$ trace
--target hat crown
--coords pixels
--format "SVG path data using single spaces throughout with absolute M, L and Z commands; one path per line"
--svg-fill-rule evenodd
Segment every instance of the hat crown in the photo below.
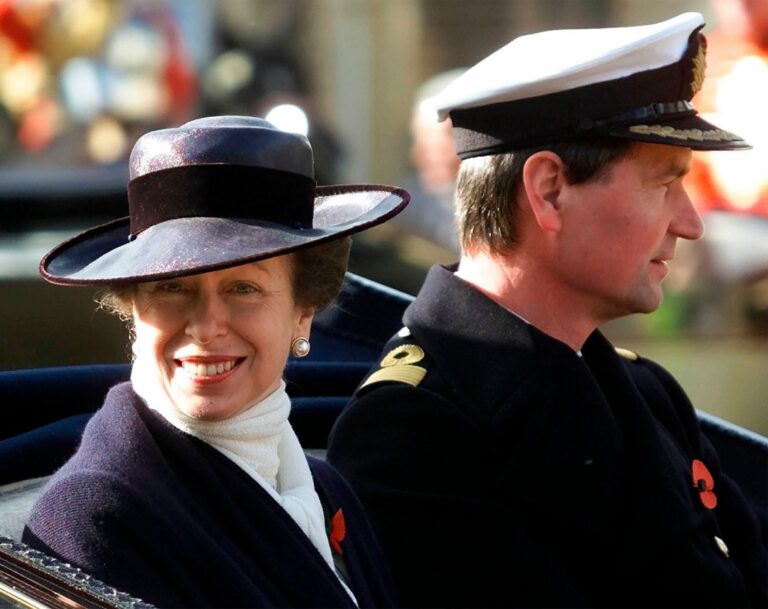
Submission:
M 372 184 L 317 187 L 314 177 L 312 148 L 305 136 L 280 130 L 264 119 L 248 116 L 215 116 L 195 119 L 179 127 L 150 132 L 138 139 L 129 160 L 128 216 L 88 230 L 58 245 L 41 260 L 40 272 L 47 281 L 69 285 L 88 285 L 133 283 L 213 271 L 293 252 L 364 230 L 400 212 L 410 199 L 406 191 Z
M 699 117 L 691 101 L 704 80 L 706 40 L 701 31 L 705 24 L 701 14 L 689 12 L 656 24 L 617 28 L 554 30 L 519 37 L 471 68 L 430 101 L 441 120 L 450 116 L 457 153 L 463 159 L 524 149 L 558 142 L 615 137 L 708 150 L 742 149 L 750 147 L 741 137 L 718 128 Z
M 262 118 L 242 116 L 215 116 L 193 120 L 178 127 L 149 132 L 138 139 L 130 156 L 129 167 L 131 179 L 167 169 L 203 165 L 238 165 L 285 171 L 314 179 L 314 165 L 312 149 L 307 138 L 299 134 L 282 131 Z
M 430 101 L 442 121 L 451 110 L 535 97 L 620 78 L 639 72 L 654 69 L 677 62 L 686 50 L 691 33 L 705 24 L 701 13 L 689 12 L 656 24 L 625 27 L 552 30 L 520 36 L 492 54 L 459 77 Z

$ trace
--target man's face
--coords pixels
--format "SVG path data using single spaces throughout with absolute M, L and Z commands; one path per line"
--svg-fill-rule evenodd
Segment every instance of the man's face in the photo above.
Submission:
M 690 166 L 691 152 L 688 148 L 638 143 L 631 150 L 629 155 L 614 165 L 607 174 L 590 183 L 566 186 L 562 194 L 562 229 L 558 245 L 559 280 L 575 298 L 574 304 L 585 310 L 599 323 L 635 312 L 652 312 L 660 306 L 663 297 L 660 283 L 669 272 L 668 265 L 674 256 L 677 238 L 698 239 L 703 233 L 702 223 L 683 186 L 683 178 Z

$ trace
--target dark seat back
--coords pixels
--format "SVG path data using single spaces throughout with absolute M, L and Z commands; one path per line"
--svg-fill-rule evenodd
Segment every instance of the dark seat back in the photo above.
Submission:
M 346 277 L 341 293 L 330 307 L 316 316 L 311 335 L 312 351 L 306 359 L 289 361 L 285 371 L 287 390 L 292 399 L 291 421 L 303 446 L 310 449 L 325 448 L 330 428 L 365 373 L 378 358 L 383 344 L 401 327 L 402 313 L 413 297 L 350 273 Z M 83 429 L 92 414 L 101 404 L 110 387 L 129 378 L 130 364 L 104 364 L 46 368 L 0 372 L 0 404 L 5 404 L 4 423 L 0 431 L 0 484 L 48 475 L 65 462 L 76 448 Z
M 736 481 L 750 502 L 764 526 L 764 534 L 768 539 L 768 438 L 760 435 L 705 412 L 697 411 L 701 429 L 714 446 L 720 459 L 723 471 Z
M 401 326 L 402 313 L 413 297 L 349 273 L 337 302 L 316 317 L 312 332 L 312 352 L 307 359 L 289 361 L 285 373 L 287 388 L 293 404 L 291 421 L 303 446 L 310 449 L 324 449 L 331 426 L 365 373 L 378 358 L 383 345 Z M 128 364 L 63 367 L 0 372 L 0 404 L 4 405 L 3 424 L 0 430 L 0 484 L 47 475 L 51 473 L 69 457 L 77 446 L 84 425 L 101 403 L 109 388 L 117 383 L 128 379 L 130 369 Z M 725 471 L 738 482 L 761 517 L 768 522 L 768 439 L 706 413 L 698 412 L 702 428 L 717 449 Z

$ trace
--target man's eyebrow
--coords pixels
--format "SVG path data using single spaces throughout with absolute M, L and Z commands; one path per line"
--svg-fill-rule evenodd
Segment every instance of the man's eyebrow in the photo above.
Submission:
M 674 160 L 669 160 L 650 167 L 646 175 L 648 180 L 654 182 L 672 180 L 681 178 L 688 174 L 691 168 L 691 162 Z
M 690 161 L 681 162 L 679 161 L 670 161 L 669 163 L 665 163 L 660 169 L 659 175 L 663 177 L 679 178 L 688 174 L 691 169 L 691 165 Z

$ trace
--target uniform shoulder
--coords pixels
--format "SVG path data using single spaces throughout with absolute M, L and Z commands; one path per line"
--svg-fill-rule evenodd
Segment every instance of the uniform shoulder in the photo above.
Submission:
M 615 352 L 621 357 L 626 360 L 631 361 L 636 361 L 639 359 L 639 355 L 635 352 L 629 349 L 621 347 L 615 347 Z
M 416 387 L 420 385 L 426 376 L 431 361 L 424 349 L 414 340 L 408 328 L 404 327 L 385 345 L 382 355 L 377 363 L 363 380 L 356 391 L 357 396 L 363 395 L 375 387 L 394 384 L 398 384 Z
M 677 384 L 672 374 L 657 362 L 642 355 L 633 350 L 622 347 L 614 347 L 616 353 L 627 365 L 630 372 L 636 380 L 648 380 L 652 378 L 660 382 L 665 385 Z
M 633 351 L 622 348 L 616 348 L 616 352 L 626 362 L 628 371 L 639 389 L 653 407 L 658 417 L 663 409 L 674 410 L 677 417 L 681 418 L 690 426 L 694 426 L 695 414 L 694 407 L 685 391 L 673 374 L 660 364 L 651 359 L 642 356 Z
M 622 347 L 614 347 L 615 351 L 624 361 L 628 363 L 631 371 L 636 371 L 643 370 L 645 374 L 650 374 L 658 378 L 664 383 L 675 382 L 674 378 L 671 373 L 660 364 L 653 360 L 641 355 L 635 351 Z

